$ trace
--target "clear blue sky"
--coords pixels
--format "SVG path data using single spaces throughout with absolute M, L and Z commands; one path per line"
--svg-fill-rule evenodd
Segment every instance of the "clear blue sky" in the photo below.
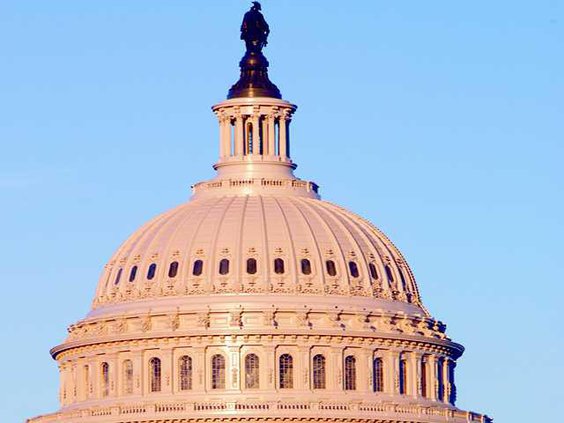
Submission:
M 319 182 L 324 197 L 364 215 L 385 231 L 406 255 L 418 280 L 424 300 L 433 315 L 447 323 L 449 334 L 468 349 L 457 367 L 460 407 L 490 414 L 499 422 L 556 421 L 553 413 L 564 397 L 563 336 L 561 321 L 563 279 L 564 37 L 564 2 L 556 0 L 518 1 L 301 1 L 263 0 L 263 7 L 272 31 L 266 54 L 271 63 L 271 76 L 286 98 L 300 106 L 293 123 L 293 156 L 299 165 L 298 176 Z M 2 330 L 0 404 L 2 422 L 21 422 L 26 417 L 57 409 L 57 368 L 47 351 L 64 338 L 67 326 L 87 313 L 101 267 L 122 240 L 149 218 L 189 198 L 189 185 L 212 176 L 217 152 L 217 126 L 209 106 L 223 99 L 238 75 L 237 63 L 244 50 L 237 31 L 248 1 L 124 0 L 0 0 L 0 254 L 2 266 Z

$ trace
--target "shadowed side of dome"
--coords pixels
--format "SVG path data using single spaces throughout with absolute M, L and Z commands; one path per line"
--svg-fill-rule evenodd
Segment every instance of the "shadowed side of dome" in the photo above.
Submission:
M 422 307 L 417 287 L 411 271 L 399 251 L 380 231 L 363 219 L 339 207 L 319 200 L 300 197 L 254 195 L 250 196 L 225 196 L 194 200 L 156 218 L 131 236 L 118 250 L 107 265 L 99 283 L 94 303 L 96 307 L 107 304 L 161 297 L 237 293 L 261 295 L 276 294 L 373 297 L 392 302 L 402 302 Z

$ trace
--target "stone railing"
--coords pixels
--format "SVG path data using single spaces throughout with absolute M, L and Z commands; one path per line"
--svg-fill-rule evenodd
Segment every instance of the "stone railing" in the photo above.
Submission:
M 155 423 L 165 419 L 181 423 L 197 419 L 222 417 L 231 419 L 253 417 L 283 418 L 292 417 L 303 419 L 329 420 L 333 418 L 346 419 L 377 419 L 382 418 L 393 421 L 397 419 L 403 421 L 426 422 L 473 423 L 491 423 L 494 419 L 473 412 L 437 406 L 427 406 L 418 404 L 376 403 L 318 402 L 288 401 L 218 402 L 183 402 L 159 402 L 125 405 L 116 405 L 61 412 L 28 419 L 26 423 L 82 422 L 105 423 L 130 421 L 143 422 L 147 419 Z
M 219 191 L 236 188 L 253 188 L 259 191 L 266 189 L 289 190 L 293 192 L 297 192 L 301 191 L 318 195 L 319 186 L 313 182 L 296 179 L 262 178 L 246 178 L 244 179 L 225 179 L 213 181 L 200 182 L 192 186 L 192 193 L 196 195 L 203 192 L 217 190 Z

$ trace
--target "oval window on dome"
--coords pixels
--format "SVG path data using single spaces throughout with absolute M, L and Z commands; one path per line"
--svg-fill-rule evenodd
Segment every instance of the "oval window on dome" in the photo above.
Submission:
M 123 269 L 121 268 L 120 268 L 117 273 L 114 283 L 116 285 L 118 285 L 120 281 L 122 274 Z
M 200 276 L 203 272 L 203 261 L 198 259 L 199 260 L 195 260 L 193 265 L 192 274 L 195 276 Z
M 378 275 L 376 265 L 373 263 L 369 263 L 369 268 L 370 274 L 373 279 L 378 279 Z
M 353 261 L 350 261 L 349 264 L 349 270 L 352 277 L 355 278 L 359 277 L 359 272 L 357 263 Z
M 147 277 L 148 280 L 152 280 L 155 277 L 156 271 L 157 266 L 156 263 L 152 263 L 148 268 Z
M 311 263 L 309 259 L 302 259 L 301 262 L 301 270 L 302 274 L 306 275 L 310 275 L 312 271 L 311 267 Z
M 335 262 L 332 260 L 327 260 L 326 263 L 326 269 L 329 276 L 336 276 L 337 273 L 336 268 Z
M 131 268 L 129 276 L 129 282 L 133 282 L 135 280 L 137 273 L 138 267 L 139 266 L 135 265 Z
M 249 258 L 248 260 L 247 258 L 246 269 L 247 273 L 250 274 L 256 274 L 257 272 L 257 260 L 254 258 Z
M 285 270 L 284 265 L 284 260 L 280 258 L 276 258 L 274 261 L 274 270 L 276 274 L 284 274 Z
M 175 262 L 170 263 L 168 274 L 169 278 L 173 278 L 177 276 L 179 263 L 177 261 L 173 261 Z
M 386 265 L 385 268 L 386 275 L 389 282 L 393 282 L 394 280 L 393 274 L 391 269 L 389 265 Z
M 227 259 L 222 259 L 219 264 L 219 271 L 220 275 L 227 275 L 229 272 L 229 260 Z

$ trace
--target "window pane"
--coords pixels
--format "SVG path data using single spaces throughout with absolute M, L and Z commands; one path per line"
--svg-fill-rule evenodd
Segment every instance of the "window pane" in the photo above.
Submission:
M 329 276 L 336 276 L 337 273 L 336 270 L 335 262 L 332 260 L 327 260 L 326 262 L 326 266 L 327 272 Z
M 106 398 L 109 394 L 110 381 L 109 380 L 110 377 L 109 372 L 109 364 L 105 362 L 101 364 L 102 381 L 101 382 L 102 392 L 102 396 Z
M 125 394 L 129 394 L 133 393 L 133 364 L 131 360 L 125 360 L 123 363 L 123 373 L 124 385 L 123 390 Z
M 291 355 L 287 354 L 280 355 L 279 364 L 279 384 L 280 388 L 285 389 L 289 389 L 293 388 L 293 359 Z
M 373 365 L 373 384 L 374 382 L 373 390 L 376 392 L 384 392 L 384 381 L 383 377 L 384 373 L 383 368 L 383 362 L 382 358 L 374 358 Z
M 133 282 L 135 280 L 138 268 L 138 266 L 136 265 L 131 268 L 129 278 L 129 282 Z
M 311 265 L 310 260 L 306 259 L 302 259 L 301 262 L 301 270 L 304 275 L 310 275 L 311 273 Z
M 326 365 L 326 361 L 324 356 L 320 354 L 313 356 L 313 389 L 326 389 L 326 371 L 325 367 Z
M 427 397 L 427 362 L 426 358 L 423 358 L 421 362 L 421 371 L 420 378 L 421 392 L 421 396 L 425 398 Z
M 169 267 L 168 276 L 171 278 L 173 278 L 177 276 L 178 268 L 179 265 L 177 261 L 175 261 L 171 263 Z
M 345 359 L 345 373 L 344 390 L 356 390 L 356 360 L 354 356 L 347 356 Z
M 199 276 L 202 274 L 203 270 L 203 261 L 201 260 L 196 260 L 193 265 L 193 272 L 192 272 L 194 276 Z
M 225 275 L 229 273 L 229 260 L 227 259 L 222 259 L 219 264 L 219 272 L 221 275 Z
M 444 377 L 443 373 L 444 359 L 440 358 L 437 362 L 437 372 L 436 379 L 437 377 L 438 396 L 438 400 L 443 401 L 444 399 Z
M 259 376 L 260 376 L 259 357 L 254 354 L 248 354 L 245 358 L 245 387 L 248 389 L 255 389 L 259 388 L 260 379 Z
M 154 357 L 149 360 L 149 365 L 150 375 L 149 373 L 150 391 L 153 392 L 161 392 L 161 359 Z
M 400 394 L 404 394 L 404 396 L 407 392 L 407 361 L 404 359 L 400 359 L 399 366 L 399 384 L 400 384 L 399 388 Z
M 157 267 L 155 263 L 153 263 L 149 266 L 148 270 L 147 277 L 148 280 L 152 280 L 155 276 L 156 272 L 156 267 Z
M 284 260 L 280 258 L 278 258 L 274 260 L 274 270 L 276 274 L 284 274 L 285 271 L 284 266 Z
M 350 261 L 349 264 L 349 270 L 352 277 L 355 278 L 359 277 L 359 272 L 357 264 L 353 261 Z
M 192 361 L 191 357 L 187 356 L 182 356 L 179 360 L 179 370 L 180 390 L 188 390 L 192 389 Z
M 257 270 L 257 260 L 253 258 L 248 258 L 247 261 L 246 270 L 248 274 L 256 274 Z
M 212 357 L 212 389 L 225 389 L 225 359 L 221 354 L 217 354 Z

